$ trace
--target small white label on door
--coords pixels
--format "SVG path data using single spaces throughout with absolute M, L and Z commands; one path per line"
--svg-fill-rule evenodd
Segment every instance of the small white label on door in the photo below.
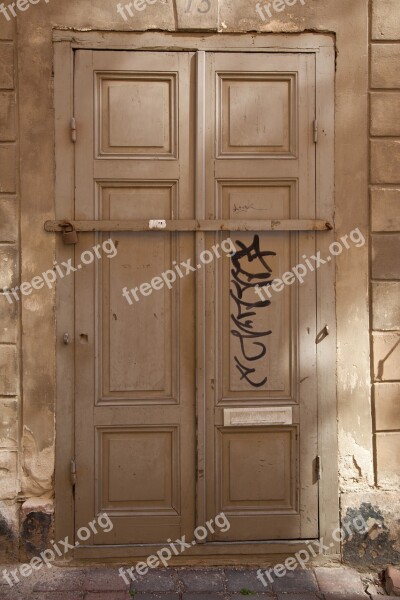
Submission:
M 224 409 L 224 426 L 243 426 L 256 425 L 260 426 L 264 425 L 287 424 L 292 424 L 292 407 L 275 407 L 273 408 L 242 408 Z
M 149 228 L 152 229 L 162 229 L 166 228 L 166 222 L 167 221 L 158 219 L 159 220 L 149 220 Z

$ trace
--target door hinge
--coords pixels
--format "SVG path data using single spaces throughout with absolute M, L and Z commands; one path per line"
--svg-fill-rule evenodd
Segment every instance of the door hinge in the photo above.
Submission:
M 73 458 L 70 462 L 70 473 L 72 486 L 74 487 L 76 483 L 76 463 L 74 459 Z
M 75 117 L 72 117 L 70 122 L 71 132 L 71 138 L 73 143 L 75 143 L 77 140 L 76 124 L 76 120 Z
M 318 455 L 317 454 L 315 461 L 315 467 L 316 479 L 317 481 L 321 480 L 322 474 L 322 470 L 321 457 Z
M 314 143 L 317 143 L 318 141 L 318 122 L 316 118 L 313 122 L 313 137 Z
M 314 141 L 315 145 L 318 141 L 318 123 L 317 119 L 314 119 L 313 125 Z

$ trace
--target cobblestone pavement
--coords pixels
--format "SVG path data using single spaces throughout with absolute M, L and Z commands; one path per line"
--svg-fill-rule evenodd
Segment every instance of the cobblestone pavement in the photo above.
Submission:
M 369 599 L 376 600 L 386 598 L 379 589 L 372 584 L 363 583 L 359 574 L 348 567 L 318 567 L 313 569 L 292 571 L 283 577 L 274 579 L 267 587 L 256 577 L 257 569 L 227 568 L 180 568 L 154 569 L 131 584 L 130 589 L 119 575 L 117 568 L 87 568 L 53 567 L 49 569 L 45 567 L 25 578 L 18 572 L 21 582 L 10 587 L 3 577 L 3 568 L 10 572 L 19 565 L 0 567 L 0 600 L 132 600 L 232 600 L 243 600 L 247 597 L 251 600 L 354 600 Z

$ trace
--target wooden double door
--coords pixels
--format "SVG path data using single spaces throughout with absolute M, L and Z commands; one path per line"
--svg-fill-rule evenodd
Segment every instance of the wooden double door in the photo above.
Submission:
M 256 285 L 267 285 L 315 252 L 315 231 L 200 231 L 133 231 L 82 234 L 76 247 L 76 261 L 82 252 L 111 237 L 117 250 L 116 257 L 98 259 L 75 274 L 75 509 L 76 529 L 87 525 L 99 512 L 106 512 L 114 523 L 112 532 L 100 532 L 86 544 L 105 545 L 161 544 L 181 536 L 192 539 L 194 529 L 223 512 L 230 521 L 229 531 L 216 530 L 203 542 L 307 539 L 318 536 L 318 483 L 315 472 L 317 449 L 316 323 L 316 272 L 309 272 L 302 286 L 296 281 L 264 301 L 255 292 Z M 78 50 L 75 61 L 74 102 L 78 136 L 75 147 L 75 220 L 242 220 L 314 219 L 316 214 L 313 124 L 315 117 L 315 55 L 298 53 L 89 51 Z M 122 289 L 134 289 L 180 266 L 182 273 L 170 287 L 165 285 L 128 302 Z M 229 237 L 237 252 L 215 251 Z

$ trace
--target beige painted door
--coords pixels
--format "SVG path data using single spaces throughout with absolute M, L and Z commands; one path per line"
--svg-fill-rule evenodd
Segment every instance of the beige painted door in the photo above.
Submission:
M 229 516 L 232 528 L 213 537 L 218 540 L 254 540 L 304 538 L 318 535 L 318 485 L 313 474 L 317 452 L 316 335 L 316 287 L 314 274 L 310 273 L 303 285 L 285 286 L 281 292 L 273 292 L 264 304 L 254 292 L 256 284 L 262 286 L 285 273 L 315 251 L 315 233 L 264 232 L 260 233 L 231 233 L 238 253 L 231 258 L 212 263 L 206 275 L 206 299 L 204 329 L 206 356 L 205 390 L 204 511 L 208 517 L 222 510 Z M 313 139 L 313 121 L 315 117 L 315 75 L 314 58 L 307 54 L 281 55 L 216 53 L 207 55 L 205 62 L 205 82 L 214 110 L 207 110 L 205 143 L 206 161 L 206 212 L 210 219 L 284 219 L 315 218 L 315 145 Z
M 217 541 L 295 539 L 318 536 L 318 485 L 313 474 L 317 452 L 316 337 L 316 279 L 312 272 L 303 285 L 292 284 L 264 304 L 256 295 L 253 287 L 278 277 L 315 251 L 315 234 L 290 232 L 231 233 L 237 252 L 231 257 L 226 255 L 176 281 L 171 290 L 165 287 L 131 305 L 122 295 L 122 288 L 134 288 L 185 260 L 198 265 L 200 252 L 227 238 L 230 233 L 153 231 L 81 234 L 75 255 L 111 237 L 119 252 L 113 259 L 99 260 L 76 273 L 75 298 L 76 307 L 75 432 L 77 477 L 75 489 L 76 528 L 87 525 L 99 511 L 106 511 L 115 524 L 112 532 L 97 535 L 91 542 L 98 545 L 157 543 L 185 534 L 192 540 L 194 528 L 224 511 L 231 523 L 230 530 L 213 536 Z M 301 54 L 77 51 L 75 55 L 75 115 L 77 124 L 75 220 L 291 219 L 315 218 L 315 150 L 313 140 L 315 105 L 315 68 L 313 55 Z

